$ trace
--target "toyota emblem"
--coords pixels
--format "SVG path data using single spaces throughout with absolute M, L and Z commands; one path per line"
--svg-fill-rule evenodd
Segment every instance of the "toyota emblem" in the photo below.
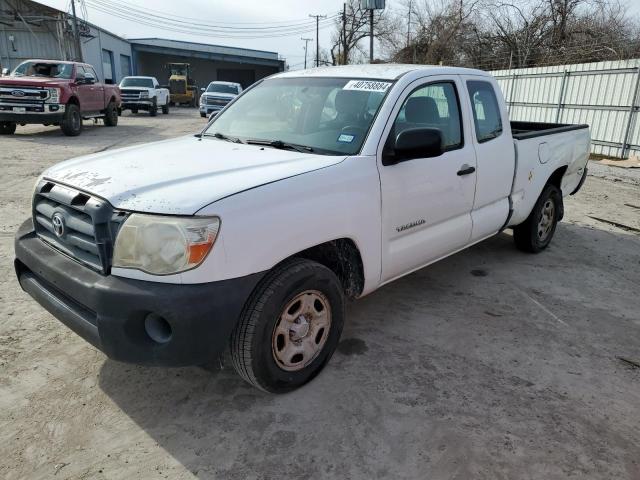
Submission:
M 55 234 L 59 238 L 63 236 L 65 232 L 65 228 L 64 217 L 59 213 L 55 213 L 52 217 L 52 222 L 53 230 Z
M 20 90 L 13 90 L 11 93 L 12 96 L 17 97 L 21 97 L 25 96 L 25 92 L 24 92 Z

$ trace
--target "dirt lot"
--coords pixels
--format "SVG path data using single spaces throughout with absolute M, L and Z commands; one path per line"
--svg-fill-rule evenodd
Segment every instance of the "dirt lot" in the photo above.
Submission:
M 613 168 L 591 167 L 593 173 L 580 193 L 566 201 L 566 216 L 550 249 L 538 256 L 516 252 L 508 232 L 394 283 L 350 305 L 342 344 L 325 371 L 307 387 L 285 396 L 269 396 L 244 385 L 228 364 L 223 368 L 150 369 L 112 362 L 61 325 L 21 291 L 13 275 L 13 232 L 28 214 L 34 178 L 47 166 L 73 156 L 196 131 L 204 124 L 197 112 L 183 109 L 162 117 L 124 116 L 119 127 L 87 126 L 81 138 L 65 138 L 56 128 L 24 127 L 14 136 L 0 138 L 0 471 L 0 479 L 116 479 L 133 478 L 210 479 L 306 478 L 553 479 L 640 479 L 640 370 L 619 358 L 640 362 L 640 176 Z

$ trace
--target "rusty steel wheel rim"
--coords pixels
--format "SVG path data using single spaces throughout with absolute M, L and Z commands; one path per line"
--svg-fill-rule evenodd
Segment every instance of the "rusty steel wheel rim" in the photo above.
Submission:
M 540 218 L 538 225 L 537 232 L 539 240 L 543 242 L 547 239 L 553 227 L 554 220 L 555 214 L 555 202 L 551 199 L 547 199 L 543 206 Z
M 309 365 L 321 352 L 326 342 L 331 326 L 331 309 L 327 297 L 322 293 L 316 290 L 307 290 L 297 295 L 287 303 L 281 313 L 272 335 L 272 351 L 274 359 L 280 368 L 287 371 L 298 371 Z

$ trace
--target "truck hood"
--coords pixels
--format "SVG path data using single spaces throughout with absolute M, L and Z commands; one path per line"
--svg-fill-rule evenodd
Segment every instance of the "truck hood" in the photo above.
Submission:
M 210 203 L 231 195 L 262 185 L 340 163 L 347 157 L 307 154 L 252 145 L 237 144 L 212 138 L 191 136 L 80 157 L 55 165 L 44 172 L 43 177 L 93 194 L 105 199 L 118 209 L 161 214 L 191 215 Z
M 57 86 L 64 83 L 68 83 L 71 81 L 67 79 L 41 77 L 2 77 L 0 80 L 0 85 L 19 86 L 36 86 L 38 87 Z

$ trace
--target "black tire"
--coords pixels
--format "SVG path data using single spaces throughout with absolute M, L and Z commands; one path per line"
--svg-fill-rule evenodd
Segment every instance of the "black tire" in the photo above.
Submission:
M 157 101 L 154 97 L 153 103 L 149 109 L 149 112 L 150 116 L 154 117 L 157 116 L 158 110 Z
M 543 190 L 528 218 L 521 224 L 513 227 L 514 239 L 517 248 L 523 251 L 531 253 L 538 253 L 545 249 L 550 243 L 556 230 L 557 224 L 561 219 L 563 215 L 563 204 L 562 193 L 555 185 L 547 184 Z
M 267 274 L 250 296 L 230 340 L 231 356 L 234 368 L 245 381 L 264 391 L 274 393 L 283 393 L 300 387 L 316 376 L 328 362 L 338 345 L 344 322 L 344 312 L 345 304 L 343 291 L 339 280 L 333 272 L 321 264 L 303 259 L 294 259 L 282 263 Z M 285 308 L 300 295 L 317 295 L 320 292 L 328 306 L 329 324 L 325 333 L 322 328 L 316 331 L 312 323 L 307 324 L 307 332 L 304 338 L 319 344 L 318 335 L 322 336 L 323 342 L 313 356 L 309 355 L 308 362 L 293 371 L 285 369 L 278 364 L 275 350 L 280 339 L 276 334 L 276 328 L 280 322 Z
M 0 134 L 3 135 L 11 135 L 15 133 L 17 126 L 15 122 L 0 122 Z
M 162 113 L 166 115 L 167 113 L 168 115 L 170 110 L 169 103 L 169 102 L 166 103 L 166 104 L 162 106 Z
M 67 136 L 77 136 L 81 134 L 82 128 L 82 119 L 80 110 L 78 106 L 74 104 L 70 104 L 66 106 L 65 114 L 62 121 L 60 127 L 63 133 Z
M 139 110 L 136 108 L 132 108 L 131 110 L 132 114 L 138 114 Z
M 204 113 L 200 113 L 200 115 L 202 118 L 206 118 L 206 114 Z
M 118 122 L 118 110 L 114 102 L 110 102 L 107 106 L 105 113 L 104 122 L 105 126 L 112 127 L 117 126 Z

